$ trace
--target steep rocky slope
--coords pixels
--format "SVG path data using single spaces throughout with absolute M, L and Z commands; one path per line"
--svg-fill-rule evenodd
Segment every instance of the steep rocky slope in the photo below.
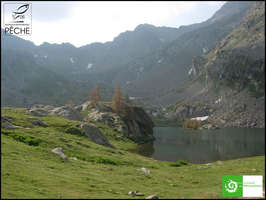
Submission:
M 195 56 L 199 56 L 213 48 L 228 34 L 230 33 L 235 26 L 239 24 L 252 2 L 228 2 L 208 20 L 197 25 L 197 28 L 194 29 L 181 35 L 175 40 L 157 51 L 151 53 L 129 63 L 122 68 L 120 72 L 117 72 L 113 79 L 114 84 L 115 83 L 119 82 L 128 92 L 134 96 L 142 98 L 144 102 L 160 105 L 166 105 L 170 103 L 174 103 L 179 97 L 176 90 L 181 88 L 189 79 L 188 73 L 191 67 L 191 61 Z
M 201 115 L 210 115 L 210 121 L 221 126 L 254 127 L 265 127 L 265 74 L 265 2 L 256 2 L 247 14 L 239 26 L 238 26 L 219 43 L 216 47 L 207 54 L 194 60 L 193 65 L 195 73 L 192 73 L 193 79 L 183 90 L 179 91 L 182 98 L 176 105 L 172 107 L 172 111 L 169 115 L 173 118 L 179 119 L 195 117 Z M 197 106 L 197 110 L 192 108 Z

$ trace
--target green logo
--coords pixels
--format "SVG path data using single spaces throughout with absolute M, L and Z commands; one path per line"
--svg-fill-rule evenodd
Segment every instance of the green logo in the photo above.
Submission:
M 243 176 L 223 176 L 222 179 L 222 196 L 225 197 L 242 197 L 243 193 Z

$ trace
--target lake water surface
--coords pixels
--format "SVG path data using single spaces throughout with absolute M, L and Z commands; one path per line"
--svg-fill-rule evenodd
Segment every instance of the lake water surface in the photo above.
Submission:
M 154 127 L 154 135 L 156 139 L 153 143 L 139 145 L 137 149 L 133 151 L 146 156 L 151 157 L 158 160 L 171 161 L 185 160 L 192 163 L 204 163 L 213 162 L 219 160 L 225 160 L 261 155 L 265 155 L 265 129 L 249 128 L 226 128 L 214 130 L 190 130 L 177 127 Z

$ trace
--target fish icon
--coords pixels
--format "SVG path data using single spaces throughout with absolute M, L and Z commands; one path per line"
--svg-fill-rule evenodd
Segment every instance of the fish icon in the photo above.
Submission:
M 26 12 L 29 8 L 29 4 L 25 4 L 17 8 L 17 10 L 12 13 L 19 15 L 17 14 L 22 14 Z
M 30 5 L 29 4 L 25 4 L 20 6 L 14 11 L 13 12 L 14 14 L 12 16 L 15 21 L 17 18 L 23 19 L 25 16 L 23 14 L 29 9 Z M 22 22 L 24 21 L 19 21 Z

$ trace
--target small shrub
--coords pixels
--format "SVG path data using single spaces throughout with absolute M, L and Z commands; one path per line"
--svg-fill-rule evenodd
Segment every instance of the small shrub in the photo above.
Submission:
M 187 162 L 183 160 L 180 160 L 176 162 L 170 164 L 170 166 L 174 167 L 178 167 L 186 165 L 188 165 L 188 163 Z
M 15 134 L 10 134 L 10 138 L 11 137 L 16 140 L 22 142 L 31 146 L 38 146 L 41 141 L 40 139 L 35 138 L 31 136 L 23 136 Z
M 75 105 L 71 103 L 69 104 L 65 104 L 65 106 L 67 106 L 71 108 L 74 108 L 75 106 Z
M 119 162 L 111 160 L 107 158 L 97 157 L 99 158 L 95 158 L 91 160 L 92 162 L 104 164 L 119 165 Z

